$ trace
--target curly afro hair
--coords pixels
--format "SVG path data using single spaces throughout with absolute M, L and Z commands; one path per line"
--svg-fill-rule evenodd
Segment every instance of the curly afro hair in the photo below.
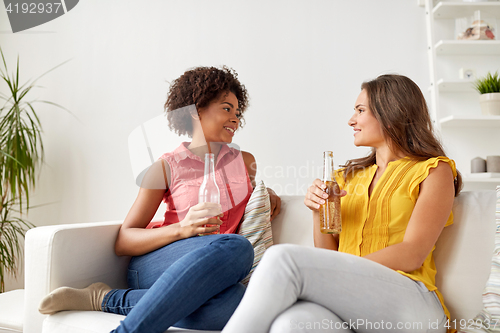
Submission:
M 209 105 L 214 100 L 218 98 L 224 93 L 233 92 L 238 101 L 240 112 L 241 128 L 243 125 L 243 114 L 248 105 L 248 98 L 245 86 L 240 83 L 237 77 L 237 73 L 233 69 L 223 66 L 222 68 L 210 67 L 198 67 L 188 70 L 171 84 L 167 99 L 165 106 L 169 123 L 169 128 L 179 135 L 187 135 L 192 138 L 192 119 L 189 112 L 170 112 L 191 105 L 195 105 L 198 110 Z

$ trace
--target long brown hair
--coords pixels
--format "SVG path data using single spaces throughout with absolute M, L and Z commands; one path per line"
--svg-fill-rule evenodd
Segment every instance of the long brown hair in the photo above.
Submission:
M 442 145 L 435 135 L 425 99 L 419 87 L 410 79 L 401 75 L 382 75 L 373 80 L 364 82 L 361 86 L 367 93 L 369 107 L 380 124 L 385 138 L 393 151 L 400 151 L 410 158 L 417 160 L 424 160 L 439 156 L 446 156 Z M 376 163 L 376 151 L 374 147 L 367 157 L 349 160 L 344 166 L 346 179 L 356 171 L 372 165 Z M 461 175 L 457 170 L 457 176 L 454 181 L 455 191 L 455 197 L 459 193 L 462 187 Z

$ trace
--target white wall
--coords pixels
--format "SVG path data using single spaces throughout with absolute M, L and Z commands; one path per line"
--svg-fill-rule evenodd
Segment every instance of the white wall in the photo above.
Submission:
M 282 194 L 304 194 L 311 181 L 320 175 L 323 150 L 334 150 L 337 164 L 366 153 L 367 149 L 354 147 L 351 129 L 347 125 L 361 82 L 387 72 L 395 72 L 409 76 L 417 82 L 427 96 L 429 77 L 426 50 L 424 10 L 413 0 L 349 0 L 240 1 L 218 0 L 134 0 L 82 0 L 75 8 L 60 18 L 25 32 L 12 34 L 4 7 L 0 5 L 0 44 L 12 68 L 16 57 L 20 56 L 23 79 L 33 78 L 66 60 L 72 60 L 39 81 L 46 89 L 39 89 L 32 97 L 56 102 L 71 110 L 74 116 L 52 107 L 38 105 L 43 124 L 46 159 L 34 196 L 35 204 L 49 204 L 30 212 L 29 219 L 37 225 L 111 220 L 124 218 L 137 193 L 130 167 L 126 137 L 138 125 L 162 113 L 169 82 L 189 68 L 201 65 L 227 65 L 234 68 L 249 91 L 251 104 L 246 115 L 247 126 L 235 136 L 234 142 L 255 155 L 260 167 L 259 177 Z M 8 284 L 9 289 L 22 286 L 22 280 Z

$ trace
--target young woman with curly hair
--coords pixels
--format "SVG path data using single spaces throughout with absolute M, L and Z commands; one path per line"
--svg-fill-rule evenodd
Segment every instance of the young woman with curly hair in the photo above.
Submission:
M 366 157 L 349 161 L 346 166 L 337 171 L 336 178 L 343 191 L 341 201 L 342 230 L 340 234 L 322 234 L 319 229 L 319 208 L 328 196 L 325 192 L 326 185 L 317 178 L 309 188 L 303 203 L 312 211 L 315 249 L 285 244 L 272 246 L 265 254 L 253 275 L 243 300 L 223 331 L 223 333 L 346 332 L 446 332 L 445 324 L 449 316 L 442 297 L 435 285 L 436 269 L 432 254 L 437 240 L 444 227 L 453 223 L 452 204 L 461 187 L 461 178 L 452 159 L 447 158 L 441 145 L 434 135 L 425 100 L 418 86 L 408 78 L 400 75 L 384 75 L 362 84 L 362 90 L 354 105 L 354 113 L 347 123 L 354 129 L 354 145 L 372 147 L 372 152 Z
M 245 278 L 253 264 L 253 248 L 245 237 L 235 234 L 254 185 L 256 169 L 253 155 L 228 146 L 239 127 L 248 104 L 246 88 L 238 81 L 236 72 L 227 68 L 199 67 L 187 71 L 172 83 L 165 106 L 170 128 L 180 135 L 186 134 L 192 138 L 192 142 L 184 142 L 175 151 L 165 154 L 149 168 L 142 181 L 138 196 L 123 223 L 117 237 L 115 248 L 116 254 L 132 256 L 128 272 L 129 290 L 112 289 L 103 283 L 93 284 L 85 289 L 59 288 L 47 296 L 40 304 L 40 312 L 50 314 L 64 310 L 97 310 L 127 316 L 113 332 L 163 332 L 171 326 L 191 329 L 220 330 L 237 307 L 245 291 L 245 286 L 239 282 Z M 198 190 L 203 179 L 205 155 L 208 151 L 215 155 L 216 166 L 215 175 L 221 193 L 221 203 L 198 203 Z M 168 205 L 164 220 L 159 227 L 153 227 L 150 223 L 162 200 Z M 280 199 L 269 189 L 274 216 L 279 213 Z

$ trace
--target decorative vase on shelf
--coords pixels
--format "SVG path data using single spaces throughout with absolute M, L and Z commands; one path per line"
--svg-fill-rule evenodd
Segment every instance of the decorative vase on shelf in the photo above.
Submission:
M 500 77 L 497 72 L 492 75 L 489 71 L 488 74 L 483 78 L 476 80 L 475 85 L 476 90 L 481 94 L 480 99 L 481 110 L 483 115 L 500 115 Z
M 483 115 L 500 115 L 500 92 L 496 92 L 498 93 L 489 93 L 480 95 L 480 100 L 481 110 Z
M 487 168 L 486 169 L 487 164 L 486 160 L 480 157 L 477 157 L 471 160 L 471 173 L 482 173 L 486 172 Z
M 487 171 L 489 172 L 496 173 L 500 173 L 500 156 L 487 156 L 486 162 L 487 164 Z

